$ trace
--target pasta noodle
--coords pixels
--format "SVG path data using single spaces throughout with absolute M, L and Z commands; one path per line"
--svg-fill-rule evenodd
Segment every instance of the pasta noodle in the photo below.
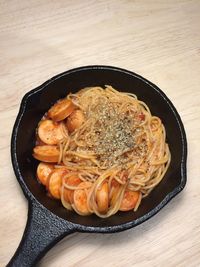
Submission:
M 169 166 L 171 157 L 169 147 L 166 141 L 166 137 L 165 128 L 161 121 L 158 117 L 152 115 L 147 105 L 143 102 L 137 99 L 136 95 L 129 93 L 119 92 L 112 87 L 107 85 L 104 89 L 100 87 L 91 87 L 85 88 L 74 94 L 70 94 L 65 98 L 72 102 L 76 108 L 82 112 L 84 120 L 77 128 L 70 132 L 68 126 L 70 122 L 70 117 L 62 120 L 61 124 L 63 133 L 63 139 L 58 141 L 59 154 L 57 165 L 54 166 L 55 169 L 67 169 L 62 178 L 60 193 L 61 202 L 66 209 L 73 210 L 81 215 L 87 215 L 93 213 L 100 217 L 105 218 L 114 214 L 120 210 L 125 211 L 131 209 L 135 211 L 138 209 L 143 198 L 147 196 L 163 178 Z M 65 192 L 76 192 L 77 198 L 73 195 L 72 201 L 66 200 Z M 68 179 L 74 175 L 76 176 L 79 182 L 73 185 L 68 183 Z M 78 197 L 82 197 L 81 200 L 86 199 L 84 203 L 86 211 L 82 211 L 83 204 Z

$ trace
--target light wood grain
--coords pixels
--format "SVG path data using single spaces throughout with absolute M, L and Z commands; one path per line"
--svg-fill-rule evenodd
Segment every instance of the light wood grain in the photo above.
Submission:
M 74 67 L 92 64 L 104 64 L 122 67 L 137 72 L 159 86 L 169 97 L 177 108 L 185 125 L 188 141 L 188 181 L 185 190 L 173 200 L 158 214 L 150 220 L 135 228 L 125 232 L 107 235 L 99 234 L 74 234 L 67 237 L 54 247 L 42 260 L 39 266 L 44 267 L 74 266 L 91 267 L 96 266 L 179 267 L 189 266 L 194 267 L 200 266 L 200 170 L 199 166 L 200 150 L 200 34 L 200 0 L 140 1 L 117 1 L 113 0 L 109 1 L 77 0 L 73 1 L 57 0 L 50 1 L 0 0 L 0 7 L 0 177 L 0 204 L 0 266 L 4 266 L 9 260 L 17 247 L 22 235 L 26 221 L 27 213 L 27 203 L 15 178 L 10 161 L 10 136 L 22 96 L 28 91 L 58 73 Z

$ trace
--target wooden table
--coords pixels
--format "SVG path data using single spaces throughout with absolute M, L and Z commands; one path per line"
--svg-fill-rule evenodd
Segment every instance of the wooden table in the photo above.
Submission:
M 96 266 L 179 267 L 189 266 L 194 267 L 200 266 L 200 124 L 199 120 L 200 112 L 200 0 L 140 1 L 117 0 L 104 1 L 80 0 L 70 1 L 60 0 L 54 1 L 16 0 L 10 1 L 0 0 L 0 7 L 0 130 L 0 204 L 0 266 L 5 266 L 13 254 L 22 236 L 26 221 L 27 213 L 27 202 L 14 175 L 10 158 L 10 140 L 13 124 L 19 109 L 19 104 L 24 94 L 56 74 L 72 68 L 84 65 L 97 64 L 111 65 L 126 68 L 140 74 L 159 86 L 173 102 L 181 116 L 184 123 L 187 135 L 189 152 L 188 157 L 188 181 L 185 190 L 173 200 L 158 214 L 150 220 L 135 228 L 121 233 L 106 235 L 102 234 L 86 234 L 76 233 L 65 238 L 46 254 L 39 265 L 51 267 L 65 266 L 90 267 Z

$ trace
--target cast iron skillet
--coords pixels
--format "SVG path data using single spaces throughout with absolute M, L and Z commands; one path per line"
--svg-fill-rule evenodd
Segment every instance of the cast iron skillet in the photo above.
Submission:
M 35 89 L 30 91 L 23 97 L 20 108 L 13 130 L 11 144 L 11 150 L 12 162 L 15 174 L 25 196 L 28 200 L 29 206 L 27 224 L 20 244 L 8 266 L 34 266 L 49 249 L 65 236 L 76 231 L 81 232 L 110 233 L 126 230 L 139 224 L 145 221 L 154 215 L 162 208 L 177 194 L 183 189 L 186 183 L 186 167 L 187 147 L 185 131 L 179 115 L 170 101 L 162 91 L 156 86 L 142 77 L 132 72 L 114 67 L 104 66 L 88 66 L 74 69 L 65 72 L 54 77 Z M 83 87 L 99 85 L 103 86 L 108 84 L 119 90 L 134 93 L 149 106 L 152 113 L 160 117 L 166 127 L 167 139 L 171 150 L 172 158 L 170 166 L 163 180 L 142 203 L 139 209 L 136 213 L 132 212 L 120 212 L 106 219 L 101 219 L 94 215 L 83 217 L 76 214 L 70 211 L 66 211 L 58 201 L 53 200 L 46 196 L 44 187 L 38 183 L 35 177 L 36 169 L 38 163 L 32 156 L 32 151 L 35 141 L 35 130 L 39 121 L 43 115 L 52 105 L 57 100 L 64 97 L 69 91 L 76 92 Z

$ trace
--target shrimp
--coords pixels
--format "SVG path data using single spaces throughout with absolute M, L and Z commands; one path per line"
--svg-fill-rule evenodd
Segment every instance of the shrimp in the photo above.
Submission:
M 68 172 L 66 169 L 67 168 L 60 168 L 58 169 L 54 169 L 54 170 L 49 177 L 49 179 L 48 183 L 47 188 L 52 196 L 57 199 L 60 199 L 61 197 L 61 193 L 62 179 L 64 175 Z
M 37 168 L 37 176 L 40 182 L 44 185 L 48 184 L 47 183 L 48 177 L 52 172 L 54 168 L 55 167 L 51 164 L 46 163 L 42 162 L 40 162 Z
M 65 179 L 65 184 L 69 185 L 70 186 L 77 186 L 82 182 L 81 179 L 78 178 L 78 176 L 72 175 Z M 74 190 L 72 190 L 65 188 L 64 191 L 64 197 L 65 201 L 66 201 L 71 204 L 75 201 L 73 200 L 74 194 Z
M 88 188 L 83 189 L 83 187 L 91 187 L 92 185 L 92 183 L 90 182 L 88 182 L 84 181 L 86 182 L 81 182 L 78 186 L 78 187 L 74 192 L 74 199 L 73 197 L 74 202 L 74 206 L 78 213 L 80 213 L 82 215 L 89 215 L 90 213 L 90 212 L 87 205 L 87 198 L 89 189 Z
M 71 114 L 67 119 L 67 127 L 70 132 L 72 132 L 76 129 L 77 129 L 83 124 L 85 120 L 83 112 L 80 110 L 76 110 L 71 113 Z
M 76 107 L 71 100 L 65 98 L 59 101 L 50 108 L 48 112 L 48 116 L 55 121 L 59 121 L 63 120 L 69 116 L 74 110 Z
M 106 213 L 108 209 L 109 199 L 108 188 L 108 184 L 109 183 L 105 182 L 101 185 L 101 187 L 97 189 L 96 199 L 99 212 L 104 213 Z
M 140 194 L 138 191 L 131 191 L 127 190 L 126 192 L 125 190 L 124 196 L 121 203 L 119 210 L 122 211 L 128 211 L 134 209 L 139 198 Z
M 55 145 L 59 143 L 63 138 L 63 134 L 62 127 L 60 123 L 54 122 L 51 120 L 44 120 L 40 122 L 38 129 L 38 135 L 41 140 L 45 143 L 49 145 Z
M 37 159 L 38 160 L 45 162 L 58 162 L 59 158 L 59 156 L 60 152 L 58 147 L 56 146 L 44 145 L 42 146 L 36 146 L 33 150 L 33 157 Z

